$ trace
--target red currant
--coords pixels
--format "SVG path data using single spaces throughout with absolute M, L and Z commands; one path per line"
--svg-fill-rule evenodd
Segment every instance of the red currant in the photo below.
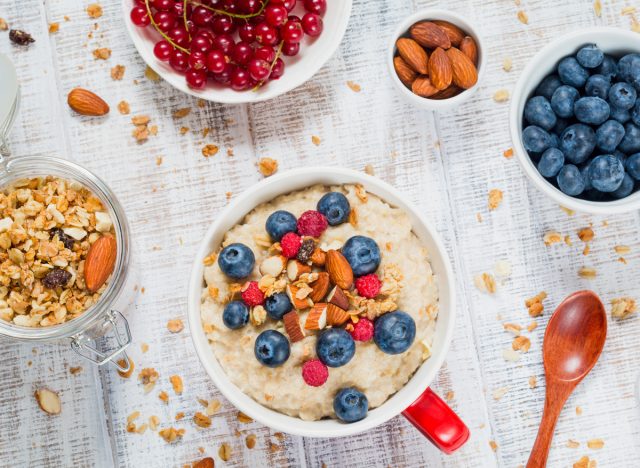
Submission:
M 214 49 L 214 50 L 209 51 L 206 57 L 206 62 L 208 70 L 214 73 L 221 73 L 227 68 L 228 62 L 226 57 L 223 52 Z
M 174 50 L 170 59 L 169 63 L 173 69 L 179 72 L 185 72 L 188 68 L 188 55 L 180 50 Z
M 238 13 L 239 7 L 239 6 L 236 0 L 222 0 L 222 7 L 229 13 Z
M 207 26 L 211 21 L 214 16 L 212 12 L 203 7 L 199 6 L 193 10 L 190 18 L 194 23 L 195 25 L 200 26 Z
M 174 14 L 167 11 L 158 11 L 152 16 L 159 29 L 165 33 L 175 27 L 177 22 L 177 18 Z
M 174 43 L 182 47 L 188 47 L 189 43 L 188 32 L 183 28 L 179 27 L 170 30 L 167 34 L 171 39 Z
M 276 80 L 280 78 L 284 72 L 285 66 L 284 61 L 283 63 L 282 59 L 278 58 L 274 64 L 271 73 L 269 77 L 272 80 Z
M 204 35 L 199 34 L 192 39 L 190 46 L 190 50 L 193 52 L 205 52 L 209 51 L 212 47 L 212 43 L 210 39 Z
M 246 89 L 249 87 L 251 80 L 250 76 L 247 70 L 240 67 L 236 67 L 232 72 L 230 81 L 232 89 L 239 91 Z
M 229 55 L 233 49 L 233 47 L 235 44 L 233 37 L 227 34 L 223 34 L 215 37 L 213 43 L 214 48 L 218 49 L 222 51 L 226 54 Z
M 262 23 L 260 22 L 264 22 L 265 19 L 263 14 L 256 16 L 250 18 L 249 20 L 252 24 L 256 25 Z
M 150 2 L 154 9 L 161 11 L 168 11 L 170 10 L 173 3 L 172 0 L 153 0 Z
M 213 32 L 217 34 L 229 34 L 233 33 L 236 27 L 233 21 L 230 17 L 221 15 L 213 18 L 211 25 Z
M 282 2 L 280 2 L 288 11 L 292 11 L 295 8 L 296 4 L 296 0 L 282 0 Z
M 175 15 L 182 18 L 183 17 L 185 12 L 183 3 L 178 1 L 178 2 L 173 3 L 170 10 L 169 11 L 173 12 Z M 192 8 L 190 4 L 187 4 L 186 14 L 187 18 L 191 16 Z
M 130 16 L 132 23 L 137 26 L 141 27 L 145 27 L 150 24 L 150 19 L 148 15 L 145 7 L 141 6 L 134 6 L 131 11 Z
M 294 43 L 284 42 L 282 48 L 282 54 L 286 56 L 294 56 L 298 54 L 300 49 L 300 43 Z
M 251 77 L 252 78 L 257 81 L 262 81 L 266 79 L 269 75 L 270 69 L 270 64 L 264 60 L 258 59 L 254 59 L 249 62 L 248 66 L 248 70 Z
M 206 63 L 206 57 L 204 52 L 195 51 L 190 54 L 188 59 L 188 63 L 191 69 L 198 70 L 205 70 L 205 72 L 207 68 Z
M 294 20 L 290 20 L 285 24 L 280 29 L 282 35 L 282 39 L 286 42 L 293 43 L 297 43 L 301 41 L 304 35 L 303 27 L 300 22 Z
M 260 6 L 260 1 L 258 0 L 241 0 L 238 2 L 240 11 L 245 14 L 252 14 L 259 10 Z
M 161 40 L 155 44 L 154 49 L 154 54 L 159 60 L 164 61 L 168 61 L 171 57 L 173 52 L 173 48 L 166 40 Z
M 253 42 L 255 40 L 255 36 L 254 25 L 250 23 L 244 23 L 239 27 L 238 31 L 240 39 L 249 43 Z
M 265 22 L 256 25 L 256 39 L 259 44 L 264 45 L 269 45 L 273 46 L 279 42 L 279 35 L 278 30 L 269 25 Z
M 207 38 L 213 43 L 216 37 L 214 33 L 209 29 L 205 27 L 206 28 L 200 28 L 193 34 L 194 38 L 196 36 L 203 36 Z
M 304 0 L 304 8 L 309 12 L 315 13 L 319 15 L 323 15 L 326 10 L 326 0 Z
M 271 64 L 275 58 L 275 52 L 273 48 L 268 46 L 263 46 L 257 48 L 254 53 L 254 58 L 264 60 Z
M 268 24 L 274 27 L 278 27 L 284 24 L 287 20 L 288 12 L 284 6 L 276 5 L 270 5 L 264 10 L 265 20 Z
M 314 13 L 308 13 L 303 16 L 302 21 L 302 25 L 304 32 L 308 35 L 312 37 L 317 37 L 322 33 L 323 27 L 323 22 L 322 18 L 318 15 Z
M 186 73 L 186 81 L 188 85 L 192 88 L 197 89 L 202 89 L 206 85 L 207 77 L 206 72 L 203 70 L 189 69 Z
M 219 83 L 224 85 L 228 85 L 231 81 L 231 77 L 236 68 L 236 66 L 230 63 L 226 63 L 224 70 L 219 73 L 212 74 L 213 79 Z
M 231 55 L 232 60 L 240 65 L 244 65 L 250 61 L 253 56 L 253 50 L 250 44 L 243 41 L 239 41 L 233 48 Z

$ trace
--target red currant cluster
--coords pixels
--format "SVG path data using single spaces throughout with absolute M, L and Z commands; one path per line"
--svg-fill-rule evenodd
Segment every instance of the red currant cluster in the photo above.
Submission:
M 186 81 L 191 88 L 202 89 L 211 80 L 238 91 L 250 89 L 260 86 L 270 80 L 277 80 L 284 74 L 285 63 L 279 55 L 294 56 L 300 52 L 300 43 L 305 34 L 311 37 L 318 37 L 323 29 L 322 16 L 326 10 L 326 0 L 229 0 L 136 0 L 130 15 L 135 26 L 146 27 L 151 24 L 163 37 L 154 45 L 154 55 L 160 60 L 168 62 L 173 69 L 185 75 Z M 297 3 L 303 6 L 302 17 L 291 13 Z

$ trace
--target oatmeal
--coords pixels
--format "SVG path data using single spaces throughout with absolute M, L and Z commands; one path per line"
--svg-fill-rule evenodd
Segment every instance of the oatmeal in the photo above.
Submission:
M 214 354 L 232 382 L 260 404 L 280 412 L 306 420 L 336 417 L 346 422 L 362 419 L 368 410 L 379 406 L 404 386 L 416 370 L 430 355 L 438 308 L 438 292 L 427 251 L 413 232 L 408 215 L 355 185 L 329 187 L 318 185 L 276 198 L 255 208 L 242 221 L 227 232 L 221 247 L 206 258 L 201 309 L 203 327 Z
M 22 326 L 43 327 L 59 324 L 77 317 L 97 302 L 106 287 L 106 283 L 115 263 L 116 247 L 112 220 L 101 201 L 86 188 L 76 182 L 53 177 L 17 180 L 0 191 L 0 319 Z

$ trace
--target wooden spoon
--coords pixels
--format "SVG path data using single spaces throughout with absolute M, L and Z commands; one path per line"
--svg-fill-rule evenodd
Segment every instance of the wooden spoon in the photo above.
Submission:
M 546 384 L 546 395 L 543 414 L 539 430 L 527 464 L 527 468 L 545 467 L 556 422 L 564 404 L 574 389 L 591 370 L 597 361 L 606 342 L 607 320 L 603 304 L 597 295 L 591 291 L 578 291 L 567 297 L 558 307 L 547 325 L 543 345 L 543 356 Z

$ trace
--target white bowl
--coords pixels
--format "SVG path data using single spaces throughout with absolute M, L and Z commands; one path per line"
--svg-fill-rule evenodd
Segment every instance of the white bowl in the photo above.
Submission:
M 574 210 L 596 214 L 614 214 L 640 209 L 640 191 L 620 200 L 601 202 L 589 201 L 568 196 L 555 187 L 540 174 L 524 147 L 522 140 L 523 117 L 524 107 L 528 99 L 542 80 L 555 69 L 559 60 L 575 53 L 584 45 L 594 43 L 605 52 L 618 57 L 631 52 L 640 52 L 640 34 L 620 29 L 602 27 L 576 31 L 560 37 L 550 43 L 539 51 L 531 60 L 522 72 L 513 93 L 510 109 L 510 130 L 516 155 L 525 173 L 536 187 L 559 204 Z
M 481 83 L 485 73 L 485 62 L 484 49 L 485 43 L 475 27 L 469 21 L 459 14 L 447 10 L 435 9 L 427 9 L 416 12 L 401 22 L 396 29 L 390 39 L 387 54 L 387 63 L 392 82 L 406 101 L 420 108 L 433 111 L 447 110 L 458 106 L 469 99 L 477 90 Z M 440 20 L 447 21 L 457 26 L 476 41 L 478 52 L 478 81 L 474 86 L 451 98 L 439 100 L 421 97 L 415 94 L 400 81 L 394 68 L 393 59 L 396 54 L 396 43 L 397 39 L 406 35 L 411 26 L 417 22 L 427 20 Z
M 453 334 L 455 306 L 454 281 L 450 264 L 444 246 L 434 228 L 396 189 L 378 179 L 356 171 L 337 168 L 313 167 L 294 170 L 273 176 L 251 187 L 231 203 L 219 214 L 204 236 L 193 265 L 188 292 L 188 316 L 191 333 L 197 353 L 204 367 L 218 389 L 240 410 L 254 419 L 277 430 L 301 436 L 320 437 L 336 437 L 349 435 L 364 431 L 381 424 L 400 413 L 410 405 L 425 391 L 436 375 L 444 360 Z M 308 421 L 285 415 L 265 407 L 243 393 L 227 376 L 217 360 L 203 331 L 200 314 L 201 297 L 203 286 L 203 259 L 219 246 L 225 233 L 232 227 L 243 220 L 244 216 L 258 205 L 271 200 L 277 196 L 318 184 L 331 184 L 360 183 L 370 192 L 379 196 L 390 204 L 404 210 L 411 220 L 414 232 L 429 251 L 431 264 L 436 276 L 439 292 L 439 310 L 431 357 L 424 362 L 405 386 L 382 405 L 370 411 L 365 419 L 348 425 L 332 419 Z
M 192 89 L 187 85 L 184 75 L 173 70 L 170 65 L 157 59 L 153 53 L 153 47 L 161 37 L 151 24 L 145 28 L 137 27 L 131 22 L 130 12 L 135 0 L 122 0 L 122 9 L 128 33 L 140 55 L 149 66 L 174 87 L 188 94 L 213 102 L 235 104 L 258 102 L 273 98 L 289 91 L 301 85 L 312 77 L 326 62 L 333 54 L 338 47 L 346 30 L 351 10 L 352 0 L 329 1 L 327 10 L 323 17 L 324 28 L 322 34 L 316 38 L 305 37 L 302 42 L 300 53 L 294 57 L 283 57 L 285 64 L 285 72 L 280 79 L 269 82 L 257 90 L 236 91 L 209 81 L 206 87 L 201 90 Z M 296 6 L 294 13 L 301 7 Z

